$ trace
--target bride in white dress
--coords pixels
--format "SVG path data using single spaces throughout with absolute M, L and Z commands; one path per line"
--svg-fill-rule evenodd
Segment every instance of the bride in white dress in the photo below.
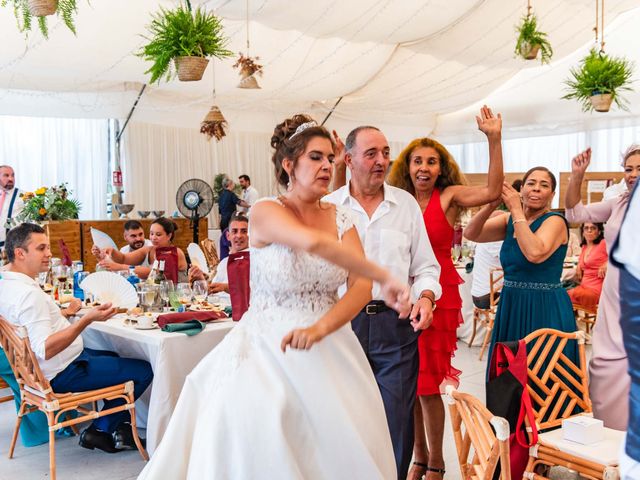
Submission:
M 157 451 L 138 478 L 143 479 L 289 480 L 395 479 L 396 468 L 381 396 L 367 360 L 349 322 L 370 299 L 371 280 L 382 283 L 388 304 L 406 316 L 409 312 L 408 288 L 392 278 L 385 270 L 365 260 L 358 236 L 346 211 L 320 201 L 330 185 L 334 147 L 330 134 L 305 115 L 297 115 L 277 126 L 272 139 L 277 180 L 288 189 L 278 200 L 262 200 L 251 208 L 251 289 L 250 308 L 223 341 L 199 363 L 186 380 L 172 418 Z M 350 290 L 339 300 L 336 289 L 347 280 Z

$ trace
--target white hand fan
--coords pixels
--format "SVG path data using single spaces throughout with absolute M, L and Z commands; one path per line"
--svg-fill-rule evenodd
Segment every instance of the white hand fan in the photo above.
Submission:
M 130 309 L 136 307 L 138 303 L 138 297 L 135 288 L 125 278 L 118 274 L 106 271 L 100 271 L 89 275 L 84 279 L 80 285 L 82 289 L 92 294 L 98 300 L 103 303 L 111 302 L 114 307 Z
M 198 266 L 204 274 L 208 274 L 209 270 L 204 253 L 198 245 L 194 243 L 190 243 L 188 246 L 187 251 L 191 260 L 192 264 Z
M 102 249 L 111 247 L 117 250 L 117 246 L 113 239 L 107 234 L 92 227 L 90 230 L 93 242 L 98 248 Z

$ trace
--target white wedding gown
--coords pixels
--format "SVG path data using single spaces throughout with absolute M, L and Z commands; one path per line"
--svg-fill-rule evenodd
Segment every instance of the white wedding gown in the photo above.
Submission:
M 187 378 L 169 425 L 157 450 L 141 474 L 140 479 L 288 480 L 341 479 L 358 480 L 395 479 L 397 474 L 381 396 L 370 367 L 360 345 L 348 323 L 306 351 L 288 349 L 284 354 L 280 348 L 282 338 L 291 330 L 311 325 L 338 300 L 337 289 L 346 279 L 347 272 L 318 257 L 274 244 L 263 248 L 253 248 L 251 252 L 251 306 L 242 319 L 220 344 L 202 360 Z M 352 226 L 343 210 L 338 210 L 336 222 L 340 236 Z

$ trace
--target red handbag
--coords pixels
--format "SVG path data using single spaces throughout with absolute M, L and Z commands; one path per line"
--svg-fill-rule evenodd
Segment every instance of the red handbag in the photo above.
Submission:
M 232 311 L 232 317 L 234 321 L 239 321 L 249 307 L 250 295 L 250 285 L 249 281 L 250 271 L 250 253 L 248 250 L 228 255 L 227 270 Z
M 489 411 L 495 415 L 505 418 L 509 423 L 510 433 L 509 441 L 511 472 L 511 479 L 522 479 L 529 457 L 529 448 L 537 444 L 538 436 L 533 409 L 527 386 L 527 353 L 524 339 L 516 342 L 502 342 L 496 343 L 490 360 L 488 380 L 486 387 L 486 404 Z M 528 436 L 525 417 L 532 430 Z M 499 478 L 499 470 L 497 469 L 493 479 Z

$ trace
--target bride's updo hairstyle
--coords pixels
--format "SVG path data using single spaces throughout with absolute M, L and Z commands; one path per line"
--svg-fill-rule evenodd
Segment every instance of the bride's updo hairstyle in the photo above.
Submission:
M 289 176 L 283 167 L 283 162 L 286 157 L 292 162 L 292 172 L 295 167 L 299 157 L 304 153 L 310 140 L 315 137 L 320 137 L 328 139 L 331 143 L 333 149 L 335 149 L 335 144 L 330 134 L 327 129 L 319 125 L 309 116 L 305 114 L 297 114 L 279 124 L 275 127 L 271 141 L 271 145 L 275 150 L 272 159 L 275 169 L 275 174 L 278 184 L 286 188 L 290 181 Z

